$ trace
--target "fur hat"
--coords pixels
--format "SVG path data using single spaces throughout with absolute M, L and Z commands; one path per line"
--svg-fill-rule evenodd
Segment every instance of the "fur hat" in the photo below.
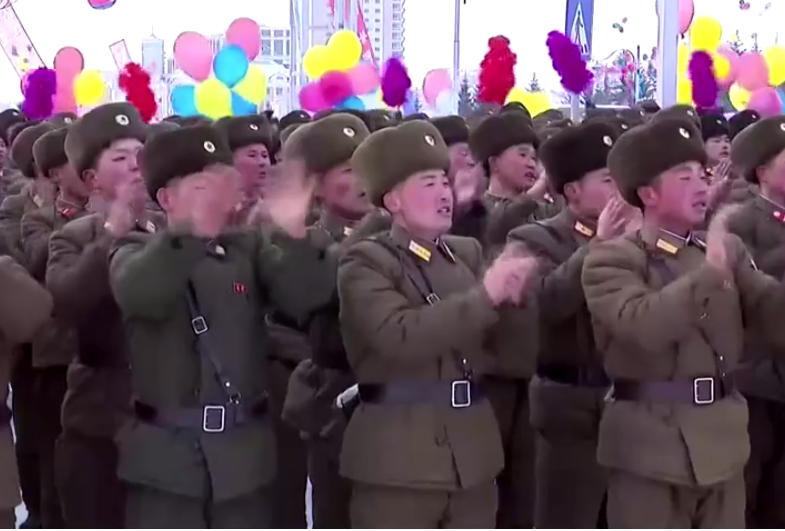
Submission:
M 742 131 L 749 126 L 759 121 L 761 117 L 757 111 L 747 109 L 733 115 L 728 121 L 730 139 L 733 139 Z
M 401 122 L 407 122 L 417 120 L 429 120 L 430 118 L 426 113 L 420 112 L 415 112 L 417 113 L 410 114 L 402 118 Z
M 521 112 L 525 114 L 531 118 L 531 113 L 522 102 L 514 101 L 513 102 L 509 102 L 502 106 L 498 113 L 513 112 Z
M 260 144 L 264 145 L 270 153 L 273 151 L 273 133 L 269 122 L 264 115 L 242 115 L 244 116 L 229 117 L 221 118 L 212 125 L 225 137 L 232 152 L 251 145 Z
M 308 137 L 308 132 L 313 122 L 304 124 L 293 124 L 287 127 L 281 135 L 283 140 L 283 133 L 289 131 L 282 145 L 282 158 L 284 161 L 288 160 L 299 159 L 305 160 L 305 143 Z
M 27 121 L 17 122 L 13 124 L 9 127 L 7 135 L 8 137 L 8 147 L 10 148 L 13 144 L 16 138 L 20 133 L 26 129 L 42 123 L 40 120 L 33 120 L 31 121 Z
M 561 129 L 573 125 L 571 118 L 559 118 L 554 115 L 549 115 L 541 114 L 532 120 L 532 125 L 536 132 L 545 128 L 554 128 Z
M 729 128 L 727 119 L 725 118 L 723 114 L 708 114 L 700 116 L 702 137 L 704 141 L 713 138 L 725 136 L 729 136 Z
M 153 137 L 161 133 L 169 131 L 177 130 L 181 128 L 176 122 L 172 121 L 164 121 L 147 125 L 147 134 L 146 141 Z
M 608 154 L 619 136 L 616 128 L 604 121 L 593 121 L 574 127 L 564 129 L 543 143 L 538 153 L 540 161 L 545 169 L 554 191 L 563 195 L 564 186 L 569 183 L 580 180 L 587 173 L 607 167 Z
M 287 126 L 286 128 L 282 129 L 279 135 L 279 140 L 282 146 L 284 146 L 291 135 L 294 131 L 298 129 L 304 125 L 307 125 L 307 123 L 294 123 Z
M 645 113 L 641 109 L 635 108 L 623 108 L 616 111 L 616 116 L 622 119 L 631 128 L 639 126 L 645 124 Z
M 213 120 L 207 117 L 203 116 L 190 116 L 186 117 L 178 116 L 173 116 L 171 120 L 178 124 L 182 128 L 189 127 L 197 125 L 209 125 L 213 124 Z
M 14 164 L 26 178 L 36 178 L 36 167 L 33 152 L 33 147 L 37 140 L 46 133 L 55 129 L 53 125 L 47 122 L 40 122 L 21 131 L 15 138 L 11 147 L 10 153 L 10 157 Z
M 85 114 L 70 126 L 65 144 L 65 150 L 69 161 L 79 176 L 94 165 L 98 156 L 114 142 L 123 139 L 136 139 L 144 143 L 147 133 L 147 124 L 142 120 L 138 111 L 133 105 L 123 102 L 102 105 L 93 109 Z
M 733 140 L 731 146 L 731 159 L 747 181 L 758 184 L 757 169 L 767 164 L 781 152 L 785 149 L 785 115 L 781 115 L 763 119 L 744 129 Z
M 311 123 L 304 135 L 304 158 L 309 172 L 322 174 L 343 163 L 351 160 L 353 154 L 358 147 L 371 134 L 361 119 L 346 113 L 336 113 Z
M 279 119 L 279 129 L 282 131 L 291 125 L 307 123 L 311 122 L 311 117 L 306 111 L 302 110 L 295 110 L 288 113 Z
M 655 121 L 665 120 L 673 118 L 685 118 L 693 121 L 696 127 L 700 129 L 701 123 L 699 114 L 693 106 L 685 104 L 677 104 L 661 110 L 652 116 L 652 120 Z
M 13 125 L 25 122 L 26 120 L 25 116 L 17 109 L 10 108 L 0 112 L 0 136 L 7 146 L 10 146 L 11 142 L 8 136 L 9 130 Z
M 684 163 L 692 161 L 705 164 L 707 157 L 700 133 L 693 120 L 683 117 L 657 120 L 633 129 L 619 138 L 612 148 L 608 157 L 608 166 L 623 198 L 629 203 L 639 208 L 643 206 L 637 193 L 639 188 L 650 184 L 665 171 Z
M 461 116 L 454 115 L 434 118 L 430 121 L 439 131 L 447 146 L 460 143 L 468 143 L 469 139 L 469 128 L 465 120 Z
M 386 128 L 370 135 L 356 150 L 352 158 L 352 165 L 374 205 L 383 208 L 383 198 L 385 194 L 417 172 L 431 170 L 443 170 L 446 174 L 451 166 L 448 148 L 435 126 L 427 121 L 410 121 L 396 127 Z
M 395 126 L 399 123 L 394 114 L 383 109 L 372 109 L 365 112 L 369 120 L 368 128 L 370 132 L 374 132 L 384 128 Z
M 660 105 L 654 100 L 643 100 L 638 102 L 636 106 L 641 109 L 644 113 L 648 115 L 650 114 L 654 114 L 660 111 L 661 109 Z
M 499 155 L 509 148 L 521 144 L 529 144 L 536 148 L 539 148 L 539 140 L 532 126 L 532 120 L 522 113 L 509 112 L 503 114 L 491 115 L 482 120 L 471 132 L 469 142 L 471 151 L 475 160 L 481 163 L 486 163 L 491 158 Z
M 148 141 L 140 153 L 140 168 L 149 196 L 154 200 L 159 189 L 166 187 L 171 180 L 201 172 L 209 166 L 219 164 L 229 166 L 233 165 L 233 157 L 225 136 L 209 124 L 182 128 L 157 134 Z
M 65 141 L 68 131 L 66 127 L 59 127 L 45 133 L 37 139 L 33 145 L 33 155 L 35 164 L 42 175 L 49 177 L 49 172 L 54 169 L 64 166 L 68 161 L 65 151 Z
M 48 120 L 51 123 L 57 127 L 65 127 L 69 126 L 76 121 L 78 117 L 75 113 L 67 112 L 60 112 L 52 115 Z

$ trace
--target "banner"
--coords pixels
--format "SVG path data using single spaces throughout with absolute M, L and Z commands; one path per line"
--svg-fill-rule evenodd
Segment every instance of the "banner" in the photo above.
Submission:
M 378 65 L 368 32 L 364 17 L 361 1 L 355 0 L 357 4 L 357 11 L 356 32 L 362 45 L 362 60 L 373 64 L 378 70 Z M 346 19 L 343 22 L 344 27 L 350 28 L 353 26 L 349 22 L 348 18 L 351 12 L 351 0 L 343 0 L 345 3 L 344 11 Z M 335 19 L 335 2 L 341 0 L 328 0 L 328 7 L 331 18 Z
M 132 62 L 132 60 L 125 40 L 124 39 L 109 45 L 109 49 L 118 70 L 122 70 L 127 64 Z
M 20 79 L 28 72 L 32 70 L 45 67 L 45 64 L 32 42 L 13 6 L 9 4 L 0 10 L 0 46 L 12 65 Z

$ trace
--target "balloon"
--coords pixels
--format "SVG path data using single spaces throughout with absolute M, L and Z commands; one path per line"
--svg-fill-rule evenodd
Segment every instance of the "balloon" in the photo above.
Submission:
M 679 0 L 679 33 L 683 35 L 686 34 L 692 24 L 695 12 L 694 4 L 693 0 Z
M 73 83 L 71 83 L 68 88 L 62 88 L 58 85 L 58 90 L 55 95 L 54 106 L 54 112 L 69 112 L 76 113 L 77 109 L 77 105 L 73 93 Z
M 782 101 L 776 89 L 772 87 L 765 87 L 752 92 L 746 108 L 757 111 L 764 117 L 770 117 L 779 115 L 783 105 Z
M 726 85 L 728 85 L 734 82 L 738 75 L 738 70 L 739 56 L 730 47 L 722 45 L 717 50 L 715 60 L 715 73 L 719 74 L 720 68 L 723 67 L 718 65 L 718 57 L 721 57 L 727 61 L 729 70 L 727 74 L 719 80 Z M 722 58 L 719 61 L 722 62 Z
M 678 77 L 677 83 L 677 103 L 682 104 L 692 104 L 692 84 L 691 80 L 687 74 L 683 74 Z
M 227 44 L 235 45 L 241 48 L 249 61 L 257 57 L 261 50 L 261 46 L 260 29 L 259 24 L 250 18 L 243 17 L 234 20 L 229 26 L 225 35 Z
M 351 82 L 347 74 L 337 71 L 331 71 L 324 74 L 320 79 L 318 83 L 322 93 L 322 97 L 329 106 L 336 106 L 354 94 L 352 92 Z
M 76 103 L 81 106 L 88 106 L 95 105 L 102 102 L 106 96 L 107 92 L 107 88 L 103 78 L 100 72 L 93 70 L 84 70 L 74 80 L 73 89 Z
M 319 79 L 330 67 L 329 53 L 327 46 L 321 45 L 310 47 L 303 57 L 303 68 L 310 79 Z
M 510 91 L 506 99 L 505 103 L 517 102 L 522 103 L 526 96 L 526 91 L 518 87 L 513 87 Z
M 231 96 L 231 100 L 232 114 L 235 116 L 256 114 L 258 109 L 256 105 L 240 96 L 236 92 L 232 91 Z
M 174 57 L 177 65 L 189 76 L 197 81 L 204 81 L 210 76 L 212 65 L 212 56 L 213 54 L 211 45 L 207 38 L 197 32 L 189 31 L 184 31 L 176 39 L 174 45 Z
M 230 88 L 234 87 L 237 84 L 246 76 L 249 68 L 249 62 L 242 48 L 235 45 L 227 45 L 220 50 L 216 55 L 213 61 L 213 71 L 216 78 Z
M 693 22 L 689 30 L 690 47 L 694 50 L 710 51 L 714 51 L 720 43 L 722 36 L 722 28 L 720 24 L 716 19 L 706 16 L 698 16 Z
M 553 108 L 550 97 L 546 92 L 533 92 L 523 91 L 521 95 L 522 99 L 520 101 L 529 111 L 533 117 Z
M 751 94 L 750 92 L 742 87 L 737 82 L 731 85 L 729 92 L 729 99 L 735 110 L 740 111 L 745 110 L 750 100 Z
M 347 71 L 354 67 L 359 61 L 362 54 L 362 45 L 359 39 L 355 33 L 349 30 L 340 30 L 333 34 L 330 38 L 327 45 L 330 60 L 329 69 L 343 71 Z
M 728 58 L 718 52 L 711 53 L 715 75 L 718 81 L 726 84 L 730 81 L 728 79 L 731 73 L 731 64 Z
M 195 90 L 195 100 L 197 111 L 201 114 L 214 119 L 218 119 L 232 115 L 232 98 L 230 89 L 217 79 L 211 77 L 206 80 L 197 86 Z
M 301 107 L 305 110 L 311 112 L 316 112 L 328 108 L 329 106 L 323 99 L 320 86 L 316 83 L 309 83 L 301 88 L 298 97 Z
M 769 85 L 774 86 L 778 86 L 785 82 L 785 47 L 779 45 L 775 45 L 770 47 L 762 53 L 769 71 Z
M 742 55 L 739 60 L 737 82 L 740 86 L 750 91 L 754 91 L 769 85 L 769 71 L 763 55 L 757 52 L 747 52 Z
M 260 65 L 251 64 L 245 76 L 238 84 L 233 87 L 233 91 L 244 99 L 256 105 L 262 104 L 267 95 L 267 78 Z
M 423 83 L 423 97 L 426 103 L 432 106 L 436 105 L 436 99 L 441 92 L 452 89 L 452 80 L 449 71 L 446 69 L 433 69 L 428 72 L 425 77 Z
M 369 63 L 360 63 L 350 70 L 348 74 L 351 81 L 354 93 L 359 95 L 371 93 L 379 86 L 379 76 L 374 65 Z
M 173 88 L 170 98 L 173 112 L 183 117 L 194 116 L 199 114 L 196 107 L 195 94 L 195 87 L 192 85 L 178 85 Z
M 348 110 L 365 110 L 365 105 L 363 101 L 357 96 L 351 96 L 336 106 L 337 109 Z
M 437 96 L 434 107 L 436 112 L 440 115 L 444 116 L 452 114 L 453 110 L 453 95 L 452 91 L 448 90 L 444 90 Z
M 54 60 L 54 68 L 57 73 L 58 78 L 71 78 L 72 81 L 84 68 L 84 59 L 82 54 L 77 48 L 68 46 L 60 49 L 56 54 Z
M 102 10 L 110 8 L 114 6 L 117 0 L 87 0 L 90 7 L 96 10 Z

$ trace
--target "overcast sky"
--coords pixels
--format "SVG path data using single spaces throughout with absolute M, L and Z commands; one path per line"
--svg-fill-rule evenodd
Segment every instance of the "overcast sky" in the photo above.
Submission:
M 115 7 L 102 11 L 91 10 L 86 0 L 15 0 L 14 7 L 44 60 L 50 64 L 57 50 L 64 46 L 75 46 L 84 53 L 87 68 L 112 70 L 114 65 L 107 45 L 125 38 L 135 60 L 140 60 L 140 42 L 152 32 L 166 40 L 170 49 L 176 35 L 185 30 L 195 30 L 206 34 L 223 32 L 233 19 L 242 16 L 252 17 L 265 26 L 288 26 L 288 0 L 222 0 L 215 2 L 192 0 L 117 0 Z M 509 37 L 518 56 L 518 77 L 520 85 L 525 85 L 535 70 L 547 89 L 557 89 L 558 81 L 552 73 L 544 42 L 548 31 L 555 29 L 563 30 L 565 0 L 538 1 L 528 0 L 468 0 L 462 11 L 462 69 L 476 69 L 486 50 L 486 41 L 492 35 L 503 34 Z M 406 61 L 416 84 L 430 68 L 452 67 L 453 19 L 454 0 L 406 0 Z M 619 48 L 634 48 L 639 44 L 645 53 L 656 44 L 656 20 L 654 0 L 595 0 L 594 41 L 594 58 L 602 58 Z M 738 0 L 695 0 L 697 12 L 714 16 L 722 22 L 727 35 L 739 28 L 745 35 L 757 30 L 763 44 L 775 41 L 771 21 L 785 15 L 785 0 L 772 0 L 773 6 L 765 16 L 759 16 L 767 1 L 748 0 L 752 7 L 746 12 L 740 11 Z M 18 80 L 8 61 L 0 55 L 0 102 L 20 99 Z M 624 17 L 629 18 L 623 34 L 612 27 Z

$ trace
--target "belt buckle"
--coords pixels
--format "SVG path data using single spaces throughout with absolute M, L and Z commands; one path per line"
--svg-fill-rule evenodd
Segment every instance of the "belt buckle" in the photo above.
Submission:
M 202 428 L 205 433 L 220 433 L 224 432 L 226 423 L 226 407 L 222 405 L 209 405 L 203 407 L 203 424 Z M 216 416 L 218 421 L 216 427 Z
M 470 407 L 472 405 L 471 384 L 470 380 L 457 380 L 452 382 L 451 393 L 451 404 L 452 408 L 458 409 Z
M 701 377 L 693 379 L 693 402 L 697 405 L 709 405 L 715 403 L 715 379 L 712 377 Z
M 206 321 L 203 316 L 197 316 L 191 320 L 191 325 L 193 330 L 196 335 L 200 335 L 208 331 L 208 327 Z

